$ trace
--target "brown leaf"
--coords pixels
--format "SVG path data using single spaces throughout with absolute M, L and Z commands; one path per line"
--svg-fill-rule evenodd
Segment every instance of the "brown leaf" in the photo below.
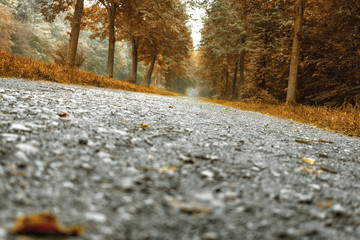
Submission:
M 310 144 L 311 142 L 311 140 L 308 140 L 296 139 L 295 142 L 305 144 Z
M 66 113 L 59 113 L 58 116 L 62 118 L 65 118 L 69 115 Z
M 51 213 L 39 213 L 31 216 L 24 216 L 17 221 L 14 228 L 12 232 L 15 234 L 24 235 L 47 236 L 78 236 L 82 234 L 84 230 L 82 226 L 70 226 L 64 227 L 60 226 L 55 215 Z
M 174 107 L 173 106 L 169 106 L 169 108 L 173 109 Z
M 324 165 L 320 165 L 320 169 L 321 169 L 328 172 L 336 174 L 337 172 L 335 169 L 329 166 Z

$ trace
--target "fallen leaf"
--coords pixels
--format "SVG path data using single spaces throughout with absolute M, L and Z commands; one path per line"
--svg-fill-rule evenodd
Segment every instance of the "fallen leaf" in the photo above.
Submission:
M 321 169 L 328 172 L 336 174 L 337 172 L 335 169 L 329 166 L 324 165 L 320 165 L 320 169 Z
M 174 107 L 173 106 L 169 106 L 169 108 L 173 109 Z
M 146 169 L 159 172 L 160 173 L 166 173 L 173 174 L 175 171 L 177 167 L 177 165 L 174 165 L 170 168 L 166 166 L 164 166 L 160 168 L 149 167 L 145 167 L 145 169 Z
M 57 115 L 62 118 L 65 118 L 69 115 L 66 113 L 61 113 Z
M 302 158 L 301 160 L 305 163 L 307 163 L 311 165 L 314 165 L 316 163 L 316 159 L 310 158 Z
M 319 139 L 296 139 L 295 142 L 305 144 L 311 144 L 311 142 L 326 143 L 327 143 L 331 144 L 335 142 Z
M 319 169 L 307 168 L 298 167 L 297 169 L 304 172 L 312 174 L 315 173 L 323 173 L 323 170 Z
M 318 203 L 318 207 L 325 208 L 330 208 L 328 207 L 332 206 L 333 202 L 332 198 L 331 200 L 327 201 L 329 202 L 323 203 L 325 202 L 320 202 Z
M 185 213 L 192 214 L 208 214 L 212 212 L 212 209 L 206 206 L 200 204 L 194 201 L 190 202 L 180 202 L 179 200 L 175 199 L 170 199 L 172 200 L 168 200 L 167 203 L 168 205 Z
M 29 216 L 24 216 L 17 221 L 14 228 L 12 232 L 15 234 L 22 235 L 48 236 L 78 236 L 82 234 L 84 230 L 82 226 L 70 226 L 64 227 L 60 226 L 55 215 L 51 213 L 39 213 Z
M 335 142 L 324 140 L 321 139 L 317 140 L 313 140 L 318 142 L 321 143 L 330 143 L 331 144 Z
M 149 128 L 153 127 L 145 124 L 143 124 L 141 122 L 140 127 L 144 130 L 148 128 Z
M 166 166 L 163 167 L 158 170 L 160 173 L 172 173 L 170 174 L 174 173 L 177 167 L 177 165 L 174 165 L 170 168 Z
M 308 140 L 296 139 L 295 142 L 305 144 L 310 144 L 311 142 L 311 140 Z

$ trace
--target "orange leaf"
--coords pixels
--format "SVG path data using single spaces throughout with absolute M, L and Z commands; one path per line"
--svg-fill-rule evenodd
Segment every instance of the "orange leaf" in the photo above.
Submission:
M 141 122 L 140 126 L 144 131 L 146 128 L 150 128 L 153 127 L 145 124 L 143 124 Z
M 173 106 L 169 106 L 169 108 L 173 109 L 174 107 Z
M 13 230 L 14 234 L 25 235 L 48 236 L 48 235 L 55 236 L 77 236 L 83 234 L 83 227 L 79 226 L 75 226 L 61 227 L 59 224 L 55 215 L 51 213 L 40 213 L 30 216 L 24 216 L 17 221 Z

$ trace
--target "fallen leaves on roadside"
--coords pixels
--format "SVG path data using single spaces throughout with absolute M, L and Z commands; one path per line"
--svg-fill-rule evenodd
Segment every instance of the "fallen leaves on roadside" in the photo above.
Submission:
M 324 208 L 328 208 L 332 206 L 333 202 L 333 199 L 329 200 L 328 202 L 324 203 L 325 202 L 320 202 L 318 203 L 318 207 Z
M 149 167 L 145 167 L 145 169 L 146 169 L 159 172 L 160 173 L 164 173 L 173 174 L 175 171 L 177 167 L 177 165 L 174 165 L 170 168 L 166 166 L 160 167 L 162 168 Z
M 185 213 L 192 214 L 208 214 L 212 212 L 212 209 L 206 206 L 200 204 L 194 201 L 188 202 L 180 202 L 179 200 L 175 199 L 169 199 L 171 200 L 166 200 L 166 203 L 170 206 L 181 211 Z
M 321 173 L 325 172 L 324 171 L 320 169 L 309 168 L 297 167 L 299 168 L 295 168 L 297 169 L 304 172 L 312 174 Z
M 145 124 L 143 124 L 141 122 L 140 127 L 144 130 L 148 128 L 149 128 L 153 127 Z
M 66 113 L 59 113 L 58 116 L 62 118 L 65 118 L 69 115 Z
M 57 219 L 55 215 L 51 213 L 40 213 L 29 216 L 24 216 L 17 221 L 14 228 L 12 232 L 15 234 L 22 235 L 48 236 L 78 236 L 82 234 L 84 230 L 82 226 L 71 226 L 63 227 L 59 224 Z
M 316 163 L 316 159 L 310 158 L 305 158 L 305 157 L 301 159 L 303 161 L 301 162 L 307 163 L 311 165 L 314 165 Z

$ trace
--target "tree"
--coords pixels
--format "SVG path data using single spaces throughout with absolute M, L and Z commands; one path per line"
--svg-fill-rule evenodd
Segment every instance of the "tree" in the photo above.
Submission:
M 187 25 L 188 16 L 186 13 L 185 5 L 178 1 L 172 1 L 166 2 L 160 1 L 153 1 L 155 4 L 148 4 L 153 8 L 147 8 L 145 14 L 147 16 L 147 20 L 143 26 L 145 33 L 142 40 L 142 46 L 139 50 L 140 60 L 150 65 L 146 76 L 146 85 L 150 87 L 152 76 L 156 62 L 159 69 L 166 72 L 171 69 L 179 76 L 183 66 L 186 65 L 186 61 L 190 56 L 190 52 L 192 48 L 192 44 L 189 27 Z
M 305 12 L 306 20 L 304 27 L 304 38 L 302 43 L 303 47 L 302 51 L 301 74 L 299 77 L 298 98 L 299 102 L 307 104 L 325 105 L 332 106 L 341 106 L 345 103 L 349 103 L 353 105 L 360 104 L 360 18 L 360 2 L 356 0 L 337 0 L 321 1 L 307 0 L 307 7 Z
M 55 0 L 51 2 L 44 0 L 39 1 L 42 3 L 41 10 L 45 20 L 49 22 L 53 22 L 58 14 L 65 11 L 69 11 L 69 8 L 75 4 L 75 8 L 74 15 L 71 22 L 72 27 L 70 36 L 68 49 L 67 54 L 67 63 L 70 67 L 74 67 L 75 65 L 76 53 L 77 49 L 82 17 L 83 13 L 84 4 L 84 0 L 69 0 Z
M 300 56 L 300 55 L 302 32 L 303 19 L 304 11 L 306 0 L 297 0 L 295 4 L 296 14 L 296 18 L 294 26 L 294 33 L 292 50 L 290 67 L 288 87 L 287 94 L 286 103 L 288 104 L 292 104 L 296 103 L 297 80 L 298 76 L 298 72 Z
M 241 62 L 242 71 L 244 71 L 244 56 L 247 43 L 247 33 L 246 31 L 243 17 L 239 17 L 239 13 L 237 12 L 238 6 L 235 2 L 220 0 L 218 0 L 211 3 L 209 9 L 207 9 L 207 16 L 202 33 L 201 49 L 203 50 L 202 58 L 203 60 L 203 65 L 211 66 L 211 69 L 208 74 L 212 75 L 213 82 L 213 86 L 224 86 L 222 90 L 218 90 L 222 95 L 227 93 L 229 73 L 233 73 L 233 78 L 231 90 L 231 97 L 235 97 L 237 81 L 239 62 Z M 224 79 L 225 76 L 225 83 L 224 85 L 220 79 Z M 244 77 L 244 74 L 240 73 L 241 77 Z
M 2 16 L 0 19 L 0 28 L 2 32 L 0 36 L 0 48 L 6 50 L 10 50 L 10 48 L 13 44 L 12 40 L 11 39 L 11 35 L 15 32 L 14 25 L 15 25 L 14 18 L 12 14 L 8 8 L 0 5 L 0 15 Z
M 72 22 L 72 26 L 69 43 L 67 54 L 66 62 L 70 67 L 74 67 L 76 62 L 76 56 L 80 32 L 81 22 L 84 6 L 84 0 L 76 0 L 75 10 Z

